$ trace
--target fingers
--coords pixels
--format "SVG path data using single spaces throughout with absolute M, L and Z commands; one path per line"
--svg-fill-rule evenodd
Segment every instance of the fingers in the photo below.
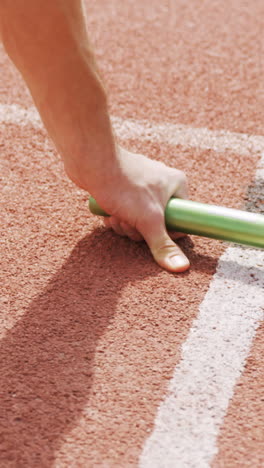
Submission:
M 156 229 L 147 229 L 146 233 L 144 237 L 150 248 L 152 254 L 157 263 L 163 268 L 173 272 L 182 272 L 187 270 L 190 266 L 189 261 L 178 245 L 174 243 L 171 237 L 175 240 L 187 235 L 186 234 L 175 232 L 168 234 L 165 228 L 159 231 Z M 119 220 L 115 217 L 110 217 L 108 218 L 104 218 L 104 222 L 105 226 L 113 229 L 115 233 L 121 236 L 126 236 L 134 241 L 142 241 L 144 238 L 139 232 L 128 224 Z
M 144 240 L 142 236 L 137 230 L 132 228 L 128 223 L 122 222 L 116 218 L 112 217 L 105 217 L 104 220 L 104 225 L 108 228 L 109 228 L 113 229 L 115 233 L 123 237 L 127 237 L 133 240 L 138 242 Z M 169 231 L 168 233 L 170 238 L 173 240 L 177 240 L 181 238 L 185 237 L 188 235 L 185 233 L 177 232 L 173 231 Z
M 126 236 L 132 240 L 138 242 L 143 240 L 143 238 L 139 232 L 128 224 L 119 220 L 118 218 L 112 216 L 108 218 L 104 218 L 104 222 L 105 226 L 113 229 L 115 233 L 116 233 L 121 236 Z
M 172 182 L 174 186 L 172 196 L 173 196 L 184 199 L 188 199 L 188 187 L 187 178 L 184 172 L 176 169 L 172 169 Z
M 138 242 L 143 240 L 143 238 L 139 232 L 135 229 L 133 228 L 128 224 L 124 222 L 121 222 L 120 225 L 124 232 L 126 236 L 133 240 Z
M 166 230 L 163 212 L 162 214 L 157 212 L 146 221 L 142 227 L 138 227 L 148 245 L 155 260 L 161 267 L 173 272 L 183 272 L 190 268 L 190 262 L 178 245 L 173 242 Z
M 159 243 L 156 247 L 151 249 L 152 254 L 157 263 L 163 268 L 173 272 L 184 272 L 190 268 L 190 263 L 188 259 L 178 245 L 173 242 L 169 237 L 160 238 Z
M 123 230 L 120 225 L 120 223 L 116 217 L 112 216 L 108 218 L 104 218 L 104 223 L 106 227 L 109 227 L 113 229 L 115 233 L 121 236 L 125 236 L 125 234 Z

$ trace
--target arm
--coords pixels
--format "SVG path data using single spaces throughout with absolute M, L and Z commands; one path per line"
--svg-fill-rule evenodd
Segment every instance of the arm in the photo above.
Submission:
M 12 60 L 20 71 L 28 86 L 47 130 L 63 159 L 66 171 L 70 173 L 78 179 L 79 166 L 86 164 L 90 175 L 91 183 L 98 175 L 98 170 L 106 159 L 109 165 L 114 164 L 116 156 L 112 131 L 108 114 L 106 94 L 96 66 L 91 46 L 89 42 L 81 0 L 16 0 L 8 1 L 0 0 L 0 17 L 3 42 L 6 50 Z
M 5 48 L 11 59 L 20 71 L 31 93 L 46 128 L 63 160 L 66 172 L 77 185 L 91 193 L 105 210 L 112 215 L 106 222 L 118 233 L 136 240 L 142 237 L 146 240 L 156 261 L 163 267 L 173 271 L 185 271 L 189 266 L 188 260 L 177 245 L 171 240 L 165 229 L 164 210 L 168 200 L 173 195 L 183 197 L 187 196 L 185 176 L 181 171 L 169 168 L 163 164 L 149 159 L 142 155 L 134 155 L 119 147 L 115 142 L 108 112 L 106 92 L 99 74 L 89 39 L 81 0 L 0 0 L 0 31 Z

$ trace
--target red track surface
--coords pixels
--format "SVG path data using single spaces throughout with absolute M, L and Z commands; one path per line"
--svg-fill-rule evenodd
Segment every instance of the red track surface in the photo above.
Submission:
M 193 263 L 190 272 L 175 276 L 161 270 L 153 261 L 146 247 L 115 236 L 101 227 L 100 222 L 88 213 L 85 194 L 68 181 L 51 143 L 43 130 L 3 123 L 0 128 L 0 148 L 3 159 L 2 176 L 6 182 L 2 192 L 5 219 L 2 277 L 4 292 L 0 323 L 1 343 L 1 404 L 0 431 L 2 440 L 0 468 L 33 467 L 136 467 L 145 440 L 152 429 L 158 405 L 164 396 L 174 368 L 179 361 L 181 348 L 208 288 L 219 257 L 226 247 L 219 242 L 206 239 L 181 240 L 181 244 Z M 110 97 L 111 114 L 125 118 L 145 119 L 151 122 L 169 122 L 246 133 L 263 134 L 264 0 L 182 1 L 144 1 L 99 0 L 87 5 L 90 33 Z M 126 146 L 184 170 L 189 177 L 192 199 L 234 207 L 243 207 L 246 191 L 254 176 L 258 157 L 254 155 L 242 156 L 229 152 L 225 154 L 134 141 L 126 141 Z M 237 385 L 218 439 L 219 452 L 212 467 L 261 467 L 261 431 L 263 420 L 260 403 L 261 399 L 263 339 L 258 331 L 244 372 Z M 17 104 L 23 107 L 32 106 L 31 96 L 2 49 L 0 53 L 1 80 L 0 96 L 1 104 Z

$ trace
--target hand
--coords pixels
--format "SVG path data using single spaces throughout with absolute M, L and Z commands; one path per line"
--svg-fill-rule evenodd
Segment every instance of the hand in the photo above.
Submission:
M 164 219 L 164 210 L 170 196 L 187 197 L 186 180 L 184 174 L 176 169 L 172 169 L 159 162 L 151 160 L 142 155 L 130 153 L 122 148 L 116 146 L 109 115 L 106 92 L 99 74 L 88 36 L 81 1 L 69 1 L 37 2 L 30 0 L 26 2 L 16 2 L 16 7 L 12 7 L 12 2 L 0 2 L 0 29 L 6 50 L 24 78 L 48 132 L 63 160 L 66 172 L 75 183 L 92 194 L 103 208 L 112 215 L 105 223 L 112 226 L 116 232 L 136 240 L 144 238 L 149 246 L 156 261 L 163 267 L 172 271 L 183 271 L 189 268 L 189 261 L 180 249 L 172 240 L 166 231 Z M 39 21 L 40 13 L 43 20 Z
M 170 271 L 179 272 L 187 270 L 191 264 L 180 248 L 170 237 L 165 228 L 164 211 L 168 200 L 173 196 L 188 198 L 186 177 L 182 171 L 168 167 L 162 163 L 150 159 L 140 154 L 133 154 L 124 149 L 119 147 L 119 171 L 112 170 L 104 182 L 104 187 L 93 188 L 93 195 L 103 209 L 112 216 L 104 218 L 105 225 L 112 228 L 117 234 L 128 237 L 133 240 L 138 241 L 145 239 L 156 262 L 162 267 Z M 184 234 L 174 233 L 174 238 L 178 238 Z

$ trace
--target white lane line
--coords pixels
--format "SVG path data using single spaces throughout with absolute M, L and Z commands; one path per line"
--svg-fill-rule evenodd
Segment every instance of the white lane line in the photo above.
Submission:
M 35 107 L 31 107 L 27 109 L 22 107 L 15 104 L 8 105 L 0 104 L 0 124 L 15 124 L 21 126 L 26 126 L 30 125 L 34 128 L 39 128 L 43 127 L 43 125 L 38 112 Z
M 123 140 L 132 139 L 139 139 L 142 141 L 150 141 L 164 143 L 174 146 L 180 145 L 189 148 L 211 149 L 217 152 L 231 151 L 239 155 L 261 154 L 264 150 L 264 136 L 253 135 L 249 135 L 241 133 L 234 133 L 223 130 L 213 131 L 206 128 L 193 128 L 188 126 L 169 123 L 157 124 L 152 124 L 146 121 L 129 119 L 125 120 L 118 117 L 112 117 L 112 121 L 115 132 L 118 137 Z M 15 104 L 9 105 L 0 104 L 0 122 L 5 124 L 12 123 L 22 126 L 31 125 L 36 128 L 43 127 L 37 109 L 33 108 L 25 109 Z
M 236 247 L 230 247 L 221 258 L 208 292 L 200 307 L 199 314 L 182 349 L 182 358 L 175 370 L 174 376 L 170 384 L 168 395 L 160 407 L 156 418 L 154 431 L 145 444 L 139 463 L 140 468 L 207 468 L 217 451 L 217 436 L 238 378 L 241 374 L 257 328 L 263 314 L 264 292 L 264 252 Z M 210 148 L 216 151 L 228 150 L 241 154 L 259 153 L 264 152 L 264 137 L 203 129 L 194 129 L 189 127 L 170 124 L 152 125 L 142 121 L 122 120 L 118 118 L 112 118 L 116 133 L 121 139 L 137 138 L 147 141 L 159 141 L 186 147 Z M 0 123 L 14 123 L 20 125 L 31 125 L 39 129 L 42 125 L 37 111 L 33 108 L 27 110 L 15 105 L 0 105 Z M 256 177 L 263 178 L 264 166 L 264 153 Z
M 231 151 L 239 155 L 261 154 L 264 150 L 264 136 L 250 135 L 239 133 L 234 133 L 223 130 L 217 131 L 213 131 L 206 128 L 195 128 L 183 125 L 179 125 L 170 123 L 158 124 L 152 124 L 146 121 L 129 120 L 125 120 L 115 117 L 112 120 L 118 136 L 123 139 L 137 138 L 143 141 L 154 141 L 168 144 L 174 146 L 180 145 L 189 148 L 211 149 L 217 152 Z
M 199 309 L 199 313 L 182 348 L 181 360 L 175 371 L 169 386 L 168 393 L 158 410 L 153 431 L 145 443 L 139 462 L 139 468 L 208 468 L 217 452 L 217 437 L 238 379 L 242 373 L 257 329 L 263 317 L 264 307 L 264 251 L 232 246 L 220 258 L 217 270 L 212 280 L 208 291 Z M 256 180 L 262 179 L 264 172 L 264 155 L 263 153 L 256 175 Z
M 264 253 L 260 251 L 251 251 L 230 247 L 221 258 L 217 271 L 211 283 L 210 288 L 199 310 L 199 315 L 194 323 L 182 348 L 182 357 L 170 383 L 168 394 L 158 411 L 153 432 L 145 443 L 139 464 L 139 468 L 208 468 L 217 451 L 217 437 L 233 393 L 236 382 L 243 370 L 255 333 L 260 321 L 263 317 L 264 292 Z

